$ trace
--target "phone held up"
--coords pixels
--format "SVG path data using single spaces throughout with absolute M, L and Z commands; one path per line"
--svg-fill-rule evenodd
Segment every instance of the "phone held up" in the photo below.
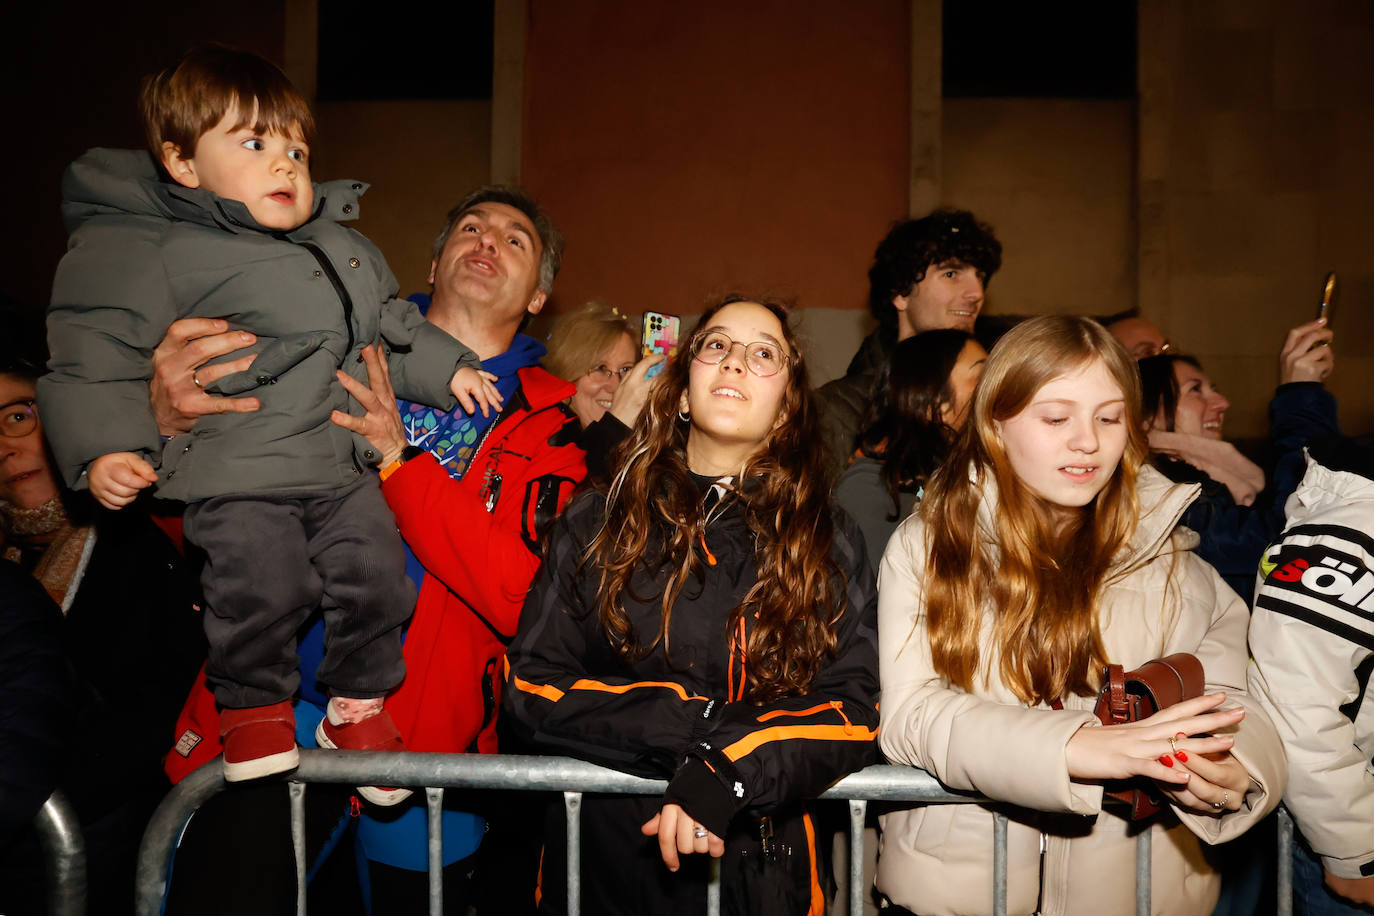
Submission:
M 1330 326 L 1332 309 L 1334 304 L 1337 286 L 1337 275 L 1335 271 L 1331 271 L 1327 275 L 1323 285 L 1322 294 L 1315 318 L 1319 319 L 1324 317 L 1328 319 L 1327 325 Z
M 670 357 L 675 354 L 679 343 L 681 322 L 678 316 L 650 311 L 644 313 L 642 337 L 642 355 L 647 356 L 658 353 Z M 650 368 L 646 374 L 646 378 L 655 377 L 664 367 L 666 360 Z

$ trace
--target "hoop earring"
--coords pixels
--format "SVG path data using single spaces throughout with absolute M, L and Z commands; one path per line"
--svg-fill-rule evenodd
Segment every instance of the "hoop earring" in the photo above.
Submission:
M 677 412 L 677 416 L 680 421 L 685 422 L 690 422 L 690 415 L 682 410 L 680 408 Z

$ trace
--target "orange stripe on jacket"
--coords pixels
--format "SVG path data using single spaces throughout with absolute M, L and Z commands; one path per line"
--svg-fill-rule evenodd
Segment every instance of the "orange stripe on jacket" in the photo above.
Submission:
M 798 710 L 794 711 L 786 710 L 775 710 L 761 715 L 757 717 L 757 721 L 761 722 L 776 718 L 788 716 L 793 717 L 803 717 L 837 708 L 833 703 L 828 702 L 803 710 Z
M 514 686 L 521 691 L 540 696 L 555 703 L 561 700 L 564 695 L 563 691 L 551 685 L 538 685 L 524 680 L 516 676 L 511 676 L 511 681 Z
M 809 812 L 803 812 L 803 819 L 808 846 L 811 902 L 806 916 L 826 916 L 825 896 L 819 880 L 818 855 L 814 826 Z
M 570 689 L 577 689 L 622 694 L 634 689 L 652 687 L 668 689 L 674 692 L 683 700 L 706 700 L 706 697 L 696 696 L 689 696 L 682 686 L 673 682 L 638 682 L 622 685 L 613 685 L 585 678 L 575 682 Z
M 792 726 L 775 726 L 753 733 L 725 748 L 723 752 L 729 761 L 736 761 L 752 752 L 763 744 L 778 740 L 846 740 L 871 741 L 876 737 L 877 731 L 865 727 L 855 728 L 842 725 L 794 725 Z

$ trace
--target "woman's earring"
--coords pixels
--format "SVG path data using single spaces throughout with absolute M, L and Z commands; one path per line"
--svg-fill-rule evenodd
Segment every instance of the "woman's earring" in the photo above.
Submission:
M 679 409 L 677 413 L 678 419 L 683 422 L 690 422 L 690 418 L 689 414 L 681 409 Z

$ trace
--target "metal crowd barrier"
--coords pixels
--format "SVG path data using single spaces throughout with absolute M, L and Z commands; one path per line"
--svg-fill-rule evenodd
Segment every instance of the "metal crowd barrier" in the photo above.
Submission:
M 580 815 L 583 792 L 660 796 L 666 787 L 664 780 L 644 779 L 569 758 L 533 756 L 301 750 L 301 764 L 288 780 L 297 883 L 297 914 L 306 915 L 306 874 L 304 802 L 307 783 L 424 786 L 428 823 L 430 916 L 443 912 L 440 818 L 444 788 L 563 792 L 567 817 L 567 896 L 569 916 L 578 916 L 580 908 Z M 863 833 L 867 802 L 968 803 L 983 800 L 979 796 L 949 791 L 923 770 L 902 766 L 874 765 L 840 780 L 820 797 L 850 802 L 848 914 L 861 916 L 866 888 L 863 878 Z M 226 787 L 218 758 L 195 771 L 172 790 L 153 815 L 141 843 L 136 882 L 136 916 L 159 916 L 175 845 L 195 809 Z M 1008 818 L 994 812 L 993 916 L 1006 915 Z M 1291 916 L 1291 818 L 1280 810 L 1277 888 L 1279 916 Z M 1136 858 L 1136 914 L 1150 914 L 1151 830 L 1138 834 Z M 707 916 L 719 916 L 719 881 L 715 876 L 708 889 Z
M 62 792 L 58 789 L 48 798 L 33 820 L 46 861 L 46 894 L 48 913 L 52 916 L 85 916 L 87 903 L 86 864 L 85 842 L 75 810 Z

